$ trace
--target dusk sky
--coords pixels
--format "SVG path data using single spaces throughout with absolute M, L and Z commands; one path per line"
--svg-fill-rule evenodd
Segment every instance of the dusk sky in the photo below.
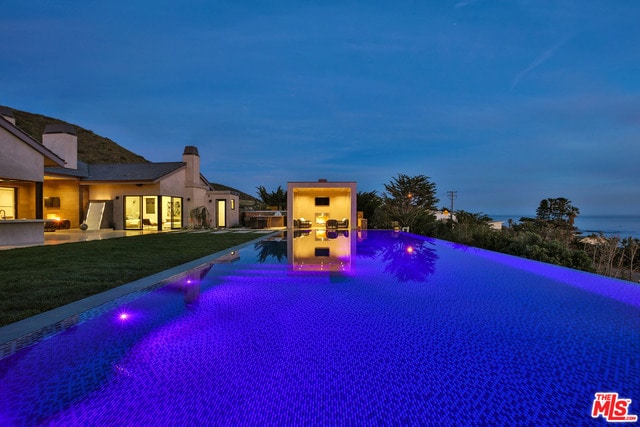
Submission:
M 379 191 L 398 173 L 427 175 L 436 183 L 441 206 L 448 205 L 446 191 L 457 190 L 456 209 L 493 214 L 534 214 L 541 198 L 566 197 L 585 214 L 640 214 L 640 1 L 604 0 L 275 1 L 136 1 L 0 0 L 0 105 L 55 117 L 93 131 L 152 161 L 180 161 L 185 144 L 199 147 L 203 173 L 210 181 L 228 185 L 254 195 L 259 184 L 272 191 L 290 181 L 318 180 L 357 181 L 359 191 Z

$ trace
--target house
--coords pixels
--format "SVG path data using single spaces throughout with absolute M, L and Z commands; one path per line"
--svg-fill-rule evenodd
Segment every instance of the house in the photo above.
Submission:
M 15 119 L 11 110 L 0 106 L 0 245 L 21 245 L 42 244 L 44 240 L 43 227 L 44 227 L 43 212 L 44 167 L 59 167 L 65 165 L 63 159 L 15 126 Z
M 0 236 L 0 245 L 35 244 L 43 242 L 45 227 L 61 223 L 66 227 L 94 229 L 107 228 L 133 230 L 153 229 L 164 230 L 195 226 L 216 227 L 230 227 L 239 224 L 239 196 L 231 191 L 216 191 L 200 171 L 200 158 L 197 147 L 185 146 L 181 161 L 171 162 L 128 164 L 87 164 L 77 159 L 77 137 L 74 127 L 64 124 L 47 125 L 40 144 L 17 127 L 10 110 L 4 107 L 0 111 L 0 216 L 11 222 L 13 233 L 3 232 Z M 37 239 L 20 239 L 16 217 L 32 223 L 32 231 L 39 229 Z M 6 232 L 8 222 L 3 225 Z

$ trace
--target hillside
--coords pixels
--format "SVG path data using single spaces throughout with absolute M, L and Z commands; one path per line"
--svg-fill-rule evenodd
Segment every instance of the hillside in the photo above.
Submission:
M 219 183 L 209 182 L 214 190 L 223 191 L 232 191 L 238 193 L 241 204 L 241 207 L 247 207 L 247 208 L 255 206 L 255 204 L 260 202 L 255 197 L 243 192 L 228 186 Z
M 12 109 L 16 121 L 16 125 L 41 143 L 43 133 L 47 124 L 69 124 L 75 127 L 78 140 L 78 159 L 88 164 L 111 163 L 140 163 L 149 162 L 145 158 L 128 150 L 111 140 L 96 134 L 77 125 L 54 118 L 18 110 Z
M 62 120 L 38 114 L 17 110 L 11 108 L 16 121 L 16 125 L 36 140 L 41 142 L 43 133 L 47 124 L 69 124 L 75 128 L 78 139 L 78 160 L 90 164 L 136 163 L 145 163 L 149 161 L 143 157 L 126 149 L 110 139 L 96 134 L 92 131 L 83 128 L 75 124 L 66 122 Z M 241 200 L 250 205 L 256 201 L 255 197 L 225 185 L 210 182 L 214 189 L 219 190 L 230 190 L 238 193 Z

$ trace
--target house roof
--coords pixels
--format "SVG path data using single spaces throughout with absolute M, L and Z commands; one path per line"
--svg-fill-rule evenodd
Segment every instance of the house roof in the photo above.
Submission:
M 71 169 L 60 167 L 51 167 L 45 168 L 45 173 L 51 175 L 55 175 L 80 178 L 82 181 L 137 182 L 142 181 L 153 182 L 176 171 L 185 166 L 185 163 L 181 162 L 142 163 L 136 164 L 87 164 L 83 162 L 78 162 L 78 169 Z
M 69 177 L 86 178 L 89 174 L 89 164 L 79 161 L 77 163 L 77 169 L 72 169 L 61 167 L 45 167 L 45 175 L 57 175 Z
M 0 115 L 0 127 L 10 133 L 30 147 L 44 156 L 45 162 L 45 166 L 65 166 L 65 161 L 19 128 L 8 121 Z
M 78 161 L 78 167 L 76 170 L 60 167 L 49 167 L 45 168 L 45 174 L 79 178 L 81 181 L 111 181 L 124 182 L 155 181 L 178 170 L 186 164 L 182 162 L 151 163 L 137 164 L 97 164 L 91 165 Z M 200 177 L 202 184 L 210 190 L 214 188 L 201 173 Z
M 161 162 L 159 163 L 119 164 L 101 164 L 89 165 L 88 174 L 82 181 L 155 181 L 184 167 L 186 164 L 182 162 Z

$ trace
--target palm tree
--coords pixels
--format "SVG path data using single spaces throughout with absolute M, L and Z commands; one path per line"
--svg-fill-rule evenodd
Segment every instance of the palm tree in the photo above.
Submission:
M 274 192 L 268 192 L 264 186 L 257 187 L 258 193 L 258 198 L 268 207 L 274 207 L 278 210 L 282 210 L 286 209 L 287 201 L 287 193 L 280 185 Z

